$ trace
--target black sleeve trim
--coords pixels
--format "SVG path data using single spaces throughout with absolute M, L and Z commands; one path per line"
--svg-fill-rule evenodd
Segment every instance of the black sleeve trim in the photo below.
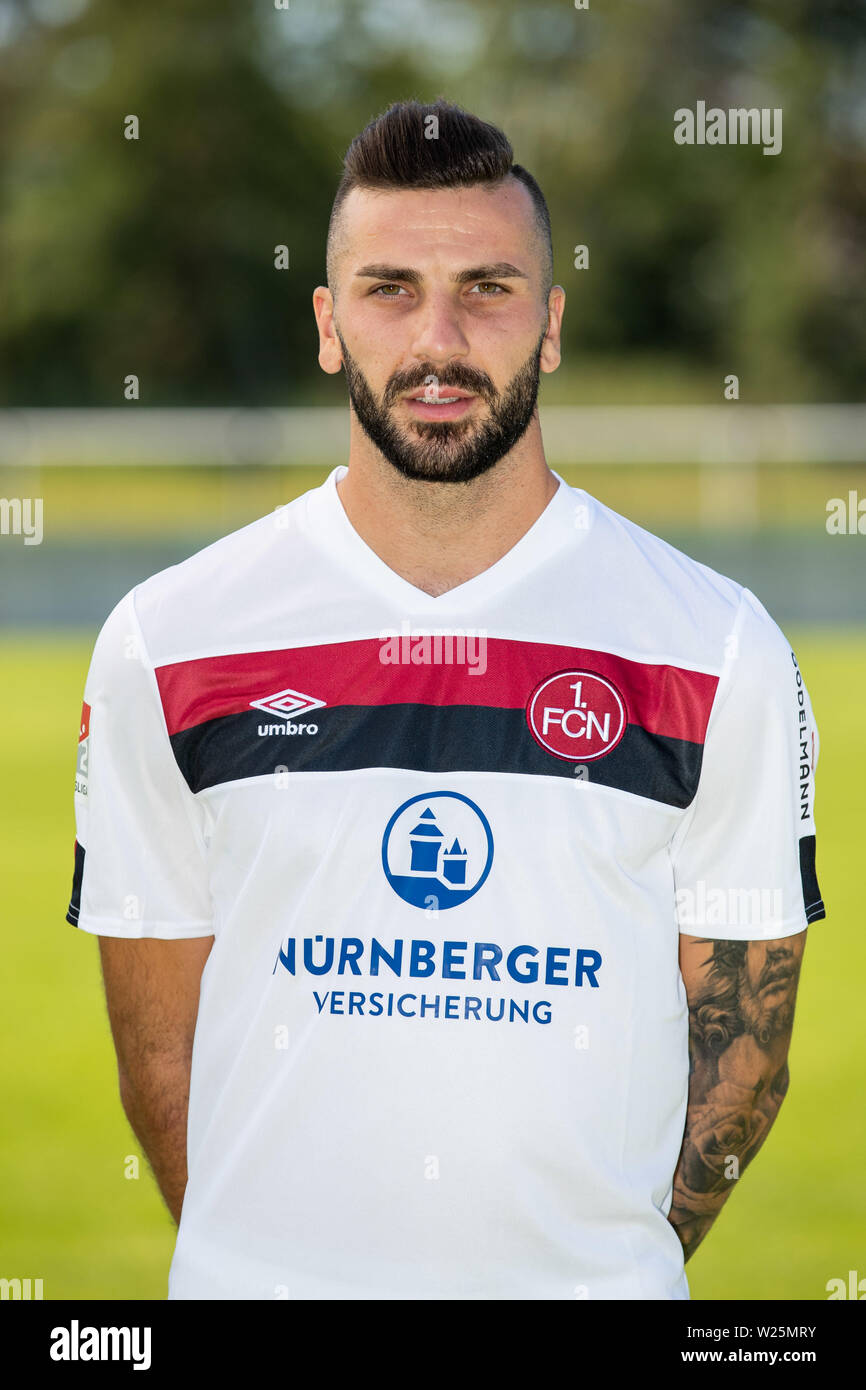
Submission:
M 815 863 L 816 855 L 816 839 L 815 834 L 801 837 L 799 843 L 800 872 L 806 918 L 808 923 L 822 919 L 826 914 L 817 879 Z
M 84 848 L 76 839 L 73 880 L 71 897 L 65 920 L 77 928 L 80 914 L 80 906 L 85 854 Z

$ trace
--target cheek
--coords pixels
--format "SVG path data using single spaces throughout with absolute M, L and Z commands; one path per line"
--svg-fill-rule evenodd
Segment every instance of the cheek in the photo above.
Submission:
M 765 962 L 765 956 L 755 953 L 754 957 L 749 960 L 747 971 L 747 978 L 750 986 L 753 992 L 757 989 Z
M 399 322 L 402 316 L 398 314 L 390 315 L 391 322 L 386 325 L 376 313 L 358 313 L 341 329 L 347 348 L 372 389 L 380 394 L 395 371 L 410 360 L 410 338 L 404 322 Z
M 467 327 L 466 336 L 470 344 L 470 360 L 487 371 L 498 385 L 502 385 L 513 377 L 539 348 L 547 326 L 546 321 L 540 321 L 536 309 L 527 305 L 518 312 L 491 316 L 485 321 L 479 323 L 480 315 Z

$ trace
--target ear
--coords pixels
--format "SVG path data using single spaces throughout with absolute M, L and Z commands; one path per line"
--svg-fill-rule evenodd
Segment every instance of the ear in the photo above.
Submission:
M 341 346 L 334 326 L 334 303 L 331 291 L 326 286 L 318 286 L 313 293 L 313 304 L 319 336 L 319 346 L 318 361 L 323 370 L 331 375 L 340 371 L 342 364 Z
M 561 327 L 565 303 L 565 291 L 560 285 L 553 285 L 548 298 L 548 315 L 547 330 L 541 347 L 540 362 L 541 371 L 552 372 L 559 366 L 561 359 Z

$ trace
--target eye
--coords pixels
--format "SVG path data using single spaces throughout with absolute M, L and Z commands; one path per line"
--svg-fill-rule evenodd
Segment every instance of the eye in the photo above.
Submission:
M 508 292 L 504 287 L 494 282 L 478 282 L 469 293 L 474 293 L 477 289 L 481 297 L 495 297 L 500 294 L 507 294 Z
M 404 292 L 403 288 L 396 284 L 386 284 L 375 287 L 371 292 L 372 294 L 391 298 L 397 297 Z M 396 291 L 396 294 L 390 293 L 390 291 Z

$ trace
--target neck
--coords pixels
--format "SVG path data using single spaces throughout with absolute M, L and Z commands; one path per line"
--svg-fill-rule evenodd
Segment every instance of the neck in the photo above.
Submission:
M 352 412 L 348 472 L 336 487 L 349 522 L 381 560 L 410 584 L 435 597 L 477 576 L 504 556 L 534 524 L 559 486 L 546 463 L 537 411 L 522 439 L 501 461 L 469 483 L 432 483 L 405 478 L 386 460 L 365 435 Z

